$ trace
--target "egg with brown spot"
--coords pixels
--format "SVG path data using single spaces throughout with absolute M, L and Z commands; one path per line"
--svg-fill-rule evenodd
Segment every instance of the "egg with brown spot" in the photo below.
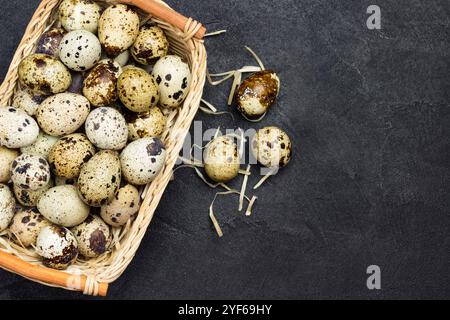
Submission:
M 37 208 L 31 208 L 20 211 L 16 213 L 9 228 L 9 230 L 14 234 L 14 240 L 17 244 L 22 245 L 25 247 L 28 247 L 36 244 L 37 237 L 42 229 L 47 226 L 50 226 L 51 224 L 44 216 L 40 214 Z
M 98 25 L 98 21 L 100 17 L 101 9 L 99 5 L 92 1 L 88 0 L 63 0 L 59 7 L 59 19 L 63 27 L 68 31 L 78 30 L 82 29 L 93 33 L 97 32 Z
M 145 25 L 140 29 L 139 35 L 131 48 L 131 53 L 134 59 L 138 62 L 145 65 L 149 65 L 154 63 L 160 58 L 166 55 L 168 51 L 169 47 L 169 42 L 162 29 L 157 26 Z
M 149 112 L 138 113 L 134 113 L 126 114 L 126 118 L 128 125 L 129 139 L 133 141 L 141 138 L 148 137 L 152 137 L 159 138 L 163 133 L 166 127 L 167 118 L 158 107 L 152 107 Z
M 105 222 L 110 225 L 114 227 L 119 227 L 124 225 L 138 213 L 140 206 L 140 198 L 138 189 L 131 184 L 127 184 L 119 189 L 113 200 L 109 203 L 101 207 L 100 215 Z
M 204 166 L 206 174 L 213 180 L 217 182 L 226 182 L 236 177 L 238 174 L 240 167 L 240 159 L 237 146 L 232 137 L 226 136 L 219 136 L 211 141 L 207 146 L 205 150 L 204 161 L 205 165 Z
M 15 94 L 13 99 L 12 106 L 24 110 L 28 115 L 33 116 L 36 112 L 40 104 L 44 101 L 46 97 L 41 95 L 35 94 L 25 89 L 19 89 Z
M 53 28 L 43 33 L 39 40 L 36 48 L 35 53 L 40 53 L 49 55 L 59 59 L 59 45 L 66 32 L 63 28 Z
M 38 136 L 36 140 L 30 145 L 26 147 L 23 147 L 20 149 L 23 154 L 30 154 L 39 156 L 46 159 L 47 161 L 50 150 L 53 146 L 58 140 L 58 138 L 56 137 L 45 134 L 43 131 L 40 131 Z
M 125 147 L 128 137 L 128 128 L 125 119 L 121 113 L 115 109 L 110 107 L 101 107 L 93 110 L 86 119 L 85 127 L 85 131 L 88 138 L 95 146 L 101 149 L 115 150 L 119 150 Z
M 283 167 L 288 164 L 291 158 L 292 147 L 291 142 L 286 132 L 280 128 L 273 126 L 268 126 L 257 131 L 251 142 L 251 148 L 253 155 L 263 166 L 270 167 Z
M 21 61 L 18 68 L 18 75 L 20 83 L 34 93 L 42 95 L 49 95 L 64 92 L 70 85 L 72 80 L 69 70 L 65 67 L 63 63 L 54 57 L 48 55 L 35 53 L 28 56 Z
M 97 107 L 102 106 L 107 106 L 113 103 L 117 100 L 118 96 L 116 88 L 118 78 L 121 72 L 121 68 L 118 63 L 108 59 L 109 60 L 102 60 L 90 71 L 83 84 L 83 95 L 89 100 L 92 105 Z
M 29 190 L 37 190 L 43 188 L 49 184 L 50 178 L 50 168 L 47 162 L 44 158 L 38 156 L 26 154 L 22 154 L 15 159 L 12 163 L 10 168 L 11 172 L 11 179 L 14 184 L 18 187 Z
M 90 215 L 84 222 L 77 226 L 71 229 L 72 232 L 77 239 L 79 252 L 81 255 L 87 258 L 94 258 L 99 256 L 104 253 L 108 250 L 111 243 L 112 238 L 109 227 L 102 219 L 95 215 Z
M 60 138 L 50 151 L 48 161 L 53 173 L 58 176 L 70 179 L 78 177 L 82 165 L 88 161 L 95 153 L 95 148 L 86 136 L 85 134 L 79 133 L 74 133 Z
M 7 185 L 0 184 L 0 232 L 6 229 L 10 223 L 14 216 L 16 203 L 13 194 Z
M 0 107 L 0 145 L 10 148 L 19 148 L 28 146 L 35 142 L 39 134 L 39 128 L 35 120 L 22 110 L 14 107 Z
M 121 166 L 117 152 L 108 150 L 102 150 L 95 154 L 81 169 L 77 182 L 79 193 L 84 202 L 90 206 L 99 207 L 108 203 L 112 200 L 119 189 L 121 178 Z
M 18 150 L 6 148 L 7 147 L 0 146 L 0 183 L 8 182 L 10 179 L 10 169 L 11 165 L 14 160 L 19 154 Z
M 17 200 L 22 206 L 29 207 L 35 207 L 37 204 L 40 198 L 46 191 L 54 186 L 54 182 L 51 178 L 49 182 L 46 186 L 37 190 L 23 189 L 16 185 L 13 186 L 13 191 Z

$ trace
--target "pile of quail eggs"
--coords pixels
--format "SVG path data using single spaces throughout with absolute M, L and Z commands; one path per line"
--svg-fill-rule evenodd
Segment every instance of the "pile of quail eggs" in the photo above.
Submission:
M 103 10 L 97 3 L 89 0 L 63 0 L 59 8 L 59 20 L 55 27 L 45 32 L 39 40 L 35 52 L 22 60 L 18 68 L 20 87 L 13 99 L 12 106 L 0 106 L 0 232 L 8 230 L 18 245 L 35 249 L 45 266 L 64 270 L 81 255 L 86 259 L 97 257 L 110 249 L 112 235 L 111 227 L 121 227 L 134 218 L 140 207 L 139 187 L 148 184 L 158 175 L 164 164 L 166 152 L 160 138 L 166 126 L 165 110 L 179 107 L 188 93 L 191 77 L 189 67 L 180 57 L 168 54 L 169 43 L 162 29 L 154 25 L 141 23 L 139 15 L 130 7 L 120 4 L 112 5 Z

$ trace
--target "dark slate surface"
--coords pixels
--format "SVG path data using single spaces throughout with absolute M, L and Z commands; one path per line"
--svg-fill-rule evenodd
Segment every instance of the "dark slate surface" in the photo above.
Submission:
M 110 287 L 109 298 L 183 299 L 252 298 L 294 299 L 299 298 L 450 298 L 450 143 L 449 8 L 447 0 L 376 1 L 382 8 L 382 31 L 371 31 L 366 28 L 366 7 L 374 1 L 306 0 L 192 1 L 167 1 L 184 13 L 202 20 L 210 30 L 227 28 L 225 35 L 207 40 L 210 70 L 218 72 L 254 62 L 242 47 L 247 44 L 259 53 L 267 65 L 279 73 L 282 81 L 281 95 L 266 119 L 253 127 L 273 124 L 285 128 L 294 142 L 294 157 L 291 163 L 257 193 L 260 197 L 250 219 L 236 213 L 236 199 L 220 199 L 215 206 L 226 235 L 220 240 L 216 237 L 208 217 L 208 206 L 214 194 L 190 170 L 178 171 L 176 180 L 168 188 L 136 256 L 124 275 Z M 25 0 L 11 2 L 2 0 L 0 78 L 4 76 L 10 60 L 37 2 Z M 79 294 L 44 287 L 0 270 L 0 298 L 20 299 L 35 298 L 84 298 Z M 219 126 L 249 128 L 253 126 L 234 112 L 236 122 L 226 115 L 219 117 L 198 115 L 205 129 Z M 380 265 L 382 273 L 382 291 L 371 291 L 366 288 L 366 267 L 372 264 Z M 206 87 L 205 98 L 222 109 L 226 108 L 228 84 L 218 87 Z

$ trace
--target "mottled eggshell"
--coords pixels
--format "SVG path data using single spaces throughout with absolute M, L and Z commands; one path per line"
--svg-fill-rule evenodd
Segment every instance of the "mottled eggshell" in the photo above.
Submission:
M 119 188 L 121 179 L 121 168 L 119 158 L 116 152 L 108 150 L 103 150 L 95 154 L 82 168 L 77 183 L 79 193 L 84 202 L 91 206 L 99 207 L 109 202 L 113 199 Z
M 32 93 L 27 90 L 23 89 L 19 89 L 14 96 L 13 103 L 12 101 L 12 106 L 24 110 L 28 115 L 33 116 L 41 103 L 44 101 L 45 97 L 43 96 Z
M 253 74 L 243 81 L 236 92 L 237 108 L 244 116 L 250 119 L 254 119 L 260 117 L 266 113 L 275 100 L 279 92 L 280 82 L 276 74 L 270 70 L 264 70 Z
M 83 223 L 71 229 L 72 232 L 77 239 L 79 252 L 81 255 L 87 258 L 93 258 L 99 256 L 107 251 L 111 243 L 112 238 L 109 227 L 102 219 L 94 215 L 90 215 Z
M 8 227 L 10 223 L 13 218 L 15 211 L 15 205 L 16 205 L 14 197 L 9 187 L 3 184 L 0 184 L 0 232 L 4 230 Z
M 63 92 L 71 85 L 71 74 L 61 61 L 51 56 L 43 54 L 32 54 L 23 59 L 19 65 L 18 70 L 18 74 L 20 83 L 35 93 L 43 95 L 49 95 Z
M 59 45 L 66 32 L 63 28 L 53 28 L 43 33 L 39 40 L 36 48 L 35 53 L 47 54 L 56 58 L 59 58 Z
M 36 240 L 36 251 L 43 259 L 43 264 L 46 266 L 54 269 L 63 270 L 75 261 L 78 255 L 78 245 L 75 236 L 66 228 L 60 226 L 53 225 L 42 228 Z
M 152 181 L 160 171 L 164 165 L 166 153 L 165 148 L 161 141 L 156 138 L 144 138 L 131 142 L 122 152 L 120 158 L 124 178 L 130 183 L 136 185 L 143 185 Z
M 240 167 L 240 160 L 238 152 L 238 148 L 232 137 L 226 136 L 219 136 L 210 142 L 205 150 L 204 162 L 205 164 L 204 168 L 207 175 L 213 180 L 217 182 L 226 182 L 236 177 L 238 174 Z
M 158 60 L 153 69 L 152 73 L 160 90 L 160 100 L 159 102 L 161 106 L 169 108 L 176 108 L 182 103 L 188 93 L 191 79 L 191 73 L 188 64 L 182 61 L 181 57 L 174 55 L 167 55 Z
M 9 181 L 10 179 L 10 169 L 11 165 L 14 160 L 19 154 L 20 153 L 16 150 L 12 149 L 5 148 L 7 147 L 0 146 L 0 183 L 4 183 Z
M 52 224 L 42 216 L 36 208 L 30 208 L 16 213 L 9 228 L 15 237 L 15 242 L 29 248 L 30 245 L 35 245 L 38 235 L 43 228 Z
M 128 125 L 129 139 L 133 141 L 140 138 L 149 137 L 154 137 L 159 138 L 165 130 L 167 120 L 166 117 L 158 107 L 152 107 L 149 112 L 139 113 L 127 113 L 126 118 Z
M 104 12 L 103 12 L 99 20 L 99 26 L 98 33 L 100 41 L 108 56 L 115 57 L 133 45 L 139 33 L 139 16 L 132 10 L 128 6 L 120 4 L 109 6 Z
M 84 71 L 91 68 L 100 60 L 101 54 L 101 46 L 97 37 L 91 32 L 84 30 L 76 30 L 68 33 L 64 36 L 60 44 L 60 59 L 67 67 L 75 71 Z
M 51 176 L 50 172 L 50 168 L 46 160 L 39 156 L 26 154 L 22 154 L 13 161 L 11 165 L 11 179 L 14 185 L 23 189 L 30 190 L 37 190 L 43 188 L 48 185 Z
M 168 51 L 169 46 L 169 42 L 166 37 L 162 29 L 157 26 L 144 25 L 146 26 L 141 27 L 140 32 L 138 36 L 131 49 L 131 53 L 134 59 L 138 62 L 145 65 L 153 64 L 158 59 L 166 55 Z
M 86 134 L 90 141 L 97 147 L 101 149 L 119 150 L 125 147 L 128 136 L 128 128 L 125 119 L 121 113 L 115 109 L 110 107 L 101 107 L 92 111 L 86 119 L 85 128 Z
M 30 154 L 40 156 L 43 158 L 47 159 L 48 157 L 49 152 L 52 147 L 58 140 L 58 139 L 59 138 L 48 135 L 41 131 L 40 131 L 38 136 L 35 142 L 34 142 L 30 145 L 26 147 L 21 147 L 21 152 L 25 154 Z
M 79 133 L 75 133 L 63 137 L 56 143 L 50 151 L 48 161 L 53 173 L 58 176 L 70 179 L 78 177 L 82 165 L 88 161 L 95 153 L 95 148 L 86 136 L 85 134 Z
M 257 131 L 252 140 L 251 145 L 251 149 L 254 156 L 263 166 L 270 167 L 284 167 L 290 160 L 292 147 L 291 142 L 286 132 L 279 128 L 274 126 L 268 126 L 270 127 L 265 127 Z
M 33 143 L 37 139 L 39 132 L 39 128 L 35 120 L 22 110 L 14 107 L 0 107 L 0 144 L 8 148 L 19 148 L 27 146 Z
M 118 84 L 117 88 L 120 100 L 130 110 L 134 112 L 143 112 L 147 111 L 158 103 L 160 94 L 158 87 L 153 77 L 143 69 L 135 67 L 124 69 L 124 70 L 118 80 Z
M 64 185 L 60 186 L 56 186 L 46 191 L 40 198 L 37 204 L 37 207 L 40 213 L 44 215 L 48 220 L 56 224 L 68 227 L 73 227 L 83 222 L 88 216 L 90 209 L 79 197 L 76 187 L 69 185 Z
M 55 95 L 48 98 L 41 104 L 36 113 L 37 120 L 41 129 L 51 136 L 59 136 L 75 132 L 85 122 L 90 110 L 90 103 L 84 96 L 73 93 L 61 93 L 56 95 Z
M 107 106 L 116 101 L 118 97 L 116 88 L 119 75 L 121 71 L 120 65 L 112 60 L 102 60 L 90 71 L 83 84 L 83 95 L 89 100 L 92 105 L 97 107 L 102 106 Z
M 16 198 L 19 203 L 23 206 L 26 207 L 34 207 L 37 205 L 38 201 L 43 194 L 54 185 L 54 184 L 51 178 L 49 182 L 46 186 L 37 190 L 35 190 L 23 189 L 16 185 L 13 186 L 13 190 Z
M 94 2 L 89 0 L 64 0 L 59 7 L 59 19 L 63 27 L 68 31 L 78 30 L 82 29 L 93 33 L 97 32 L 98 25 L 98 21 L 100 17 L 101 8 Z
M 140 198 L 138 189 L 132 185 L 128 184 L 119 189 L 119 191 L 111 202 L 101 207 L 100 215 L 105 222 L 114 227 L 119 227 L 126 224 L 128 220 L 132 219 L 139 210 L 139 206 Z

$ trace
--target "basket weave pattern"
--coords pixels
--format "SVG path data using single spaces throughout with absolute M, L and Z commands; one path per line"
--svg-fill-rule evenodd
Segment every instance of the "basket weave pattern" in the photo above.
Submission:
M 107 284 L 116 280 L 124 271 L 133 258 L 137 250 L 165 189 L 172 175 L 172 170 L 199 105 L 205 81 L 206 69 L 206 51 L 202 41 L 193 37 L 202 25 L 190 18 L 183 31 L 161 20 L 145 15 L 164 30 L 170 42 L 170 51 L 186 59 L 191 68 L 192 76 L 190 91 L 181 107 L 177 109 L 165 112 L 168 118 L 166 129 L 162 136 L 167 152 L 165 166 L 158 176 L 145 190 L 145 197 L 142 202 L 139 213 L 134 221 L 121 228 L 113 228 L 113 245 L 111 251 L 95 259 L 86 260 L 78 259 L 76 263 L 63 272 L 52 270 L 47 270 L 43 267 L 33 250 L 26 249 L 13 242 L 9 233 L 5 232 L 0 235 L 0 267 L 20 274 L 34 281 L 43 283 L 50 286 L 57 286 L 72 290 L 79 290 L 91 295 L 106 294 Z M 10 104 L 18 83 L 18 66 L 22 59 L 32 53 L 39 38 L 49 24 L 59 5 L 61 0 L 43 0 L 35 12 L 15 53 L 4 81 L 0 87 L 0 105 L 5 106 Z M 14 256 L 19 259 L 20 267 L 11 268 L 4 260 L 10 256 Z M 42 275 L 50 272 L 55 277 L 55 281 L 42 281 Z M 96 1 L 100 4 L 108 4 L 112 1 Z

